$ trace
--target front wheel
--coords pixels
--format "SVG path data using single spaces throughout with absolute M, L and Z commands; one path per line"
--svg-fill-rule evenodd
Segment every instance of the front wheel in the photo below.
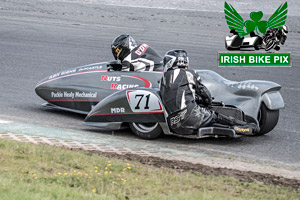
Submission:
M 275 41 L 270 39 L 271 40 L 268 40 L 265 46 L 265 51 L 268 51 L 272 49 L 276 46 L 276 42 Z
M 266 107 L 264 103 L 262 103 L 258 116 L 258 119 L 260 128 L 260 132 L 254 134 L 258 136 L 263 135 L 271 131 L 276 126 L 279 119 L 279 110 L 270 110 Z
M 131 122 L 133 123 L 129 123 L 130 130 L 131 129 L 134 133 L 134 134 L 140 137 L 141 138 L 150 140 L 159 138 L 159 137 L 163 135 L 162 129 L 158 123 L 137 123 Z

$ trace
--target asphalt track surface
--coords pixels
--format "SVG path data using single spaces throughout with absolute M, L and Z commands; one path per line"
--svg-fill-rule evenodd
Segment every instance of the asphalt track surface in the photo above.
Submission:
M 47 1 L 16 1 L 0 1 L 0 95 L 1 99 L 0 108 L 0 118 L 16 120 L 24 122 L 86 131 L 101 134 L 110 134 L 82 125 L 84 116 L 61 111 L 46 110 L 40 105 L 45 102 L 35 94 L 34 89 L 37 82 L 47 76 L 66 69 L 97 62 L 112 60 L 110 43 L 115 36 L 125 32 L 130 34 L 139 42 L 144 42 L 150 45 L 162 55 L 169 49 L 180 48 L 187 50 L 193 69 L 212 69 L 228 79 L 238 81 L 250 79 L 274 81 L 282 85 L 281 93 L 284 99 L 286 108 L 281 110 L 279 123 L 273 131 L 264 136 L 258 137 L 244 137 L 237 139 L 211 139 L 192 140 L 168 136 L 151 142 L 180 149 L 201 152 L 207 152 L 220 155 L 240 157 L 249 161 L 253 160 L 300 169 L 300 101 L 300 70 L 299 66 L 300 60 L 300 29 L 299 16 L 288 16 L 287 23 L 291 29 L 285 46 L 282 47 L 282 52 L 291 51 L 293 68 L 217 68 L 217 51 L 225 51 L 224 39 L 228 32 L 223 13 L 217 12 L 146 8 L 93 4 Z M 115 132 L 117 137 L 139 141 L 129 130 Z

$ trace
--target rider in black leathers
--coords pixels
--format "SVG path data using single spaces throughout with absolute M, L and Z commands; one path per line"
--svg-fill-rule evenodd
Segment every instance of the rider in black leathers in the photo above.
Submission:
M 280 45 L 284 45 L 287 38 L 288 28 L 286 25 L 283 25 L 281 29 L 277 28 L 269 29 L 265 34 L 262 39 L 264 44 L 266 45 L 270 42 L 272 42 L 274 43 L 273 48 L 278 51 L 279 49 L 280 51 Z M 266 51 L 270 49 L 266 48 Z
M 121 34 L 115 38 L 112 42 L 111 47 L 114 58 L 120 63 L 117 64 L 113 62 L 113 64 L 109 65 L 109 70 L 120 71 L 163 71 L 162 64 L 162 58 L 155 50 L 145 43 L 138 45 L 135 41 L 130 35 L 126 34 Z
M 195 134 L 201 126 L 202 127 L 209 126 L 215 123 L 226 125 L 229 127 L 234 128 L 238 134 L 250 135 L 254 132 L 258 132 L 259 128 L 254 124 L 247 124 L 246 122 L 235 119 L 231 117 L 216 113 L 206 108 L 212 104 L 212 98 L 208 89 L 201 83 L 199 75 L 192 70 L 188 69 L 189 61 L 186 51 L 182 50 L 169 50 L 164 57 L 163 62 L 165 72 L 160 83 L 160 90 L 162 101 L 166 109 L 168 115 L 167 118 L 167 122 L 172 131 L 178 134 L 184 135 Z M 245 132 L 246 129 L 250 131 Z M 238 130 L 242 130 L 242 132 L 237 131 Z

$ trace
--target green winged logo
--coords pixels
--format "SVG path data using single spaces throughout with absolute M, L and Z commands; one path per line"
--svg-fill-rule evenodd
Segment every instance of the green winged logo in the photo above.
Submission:
M 233 7 L 233 6 L 225 2 L 224 6 L 225 18 L 227 23 L 230 30 L 234 29 L 241 37 L 249 34 L 254 31 L 259 35 L 260 33 L 265 34 L 268 28 L 269 29 L 275 28 L 282 29 L 283 24 L 284 26 L 287 18 L 288 6 L 287 2 L 281 4 L 278 8 L 268 20 L 269 21 L 261 20 L 263 17 L 263 12 L 261 11 L 255 12 L 251 12 L 250 15 L 250 19 L 252 20 L 247 20 L 245 21 L 241 16 Z

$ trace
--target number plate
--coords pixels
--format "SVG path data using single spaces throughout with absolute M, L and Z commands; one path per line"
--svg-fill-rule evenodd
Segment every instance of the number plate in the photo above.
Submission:
M 161 103 L 159 99 L 156 95 L 151 92 L 144 90 L 130 90 L 126 92 L 128 102 L 132 111 L 134 112 L 141 113 L 162 113 L 163 111 Z

